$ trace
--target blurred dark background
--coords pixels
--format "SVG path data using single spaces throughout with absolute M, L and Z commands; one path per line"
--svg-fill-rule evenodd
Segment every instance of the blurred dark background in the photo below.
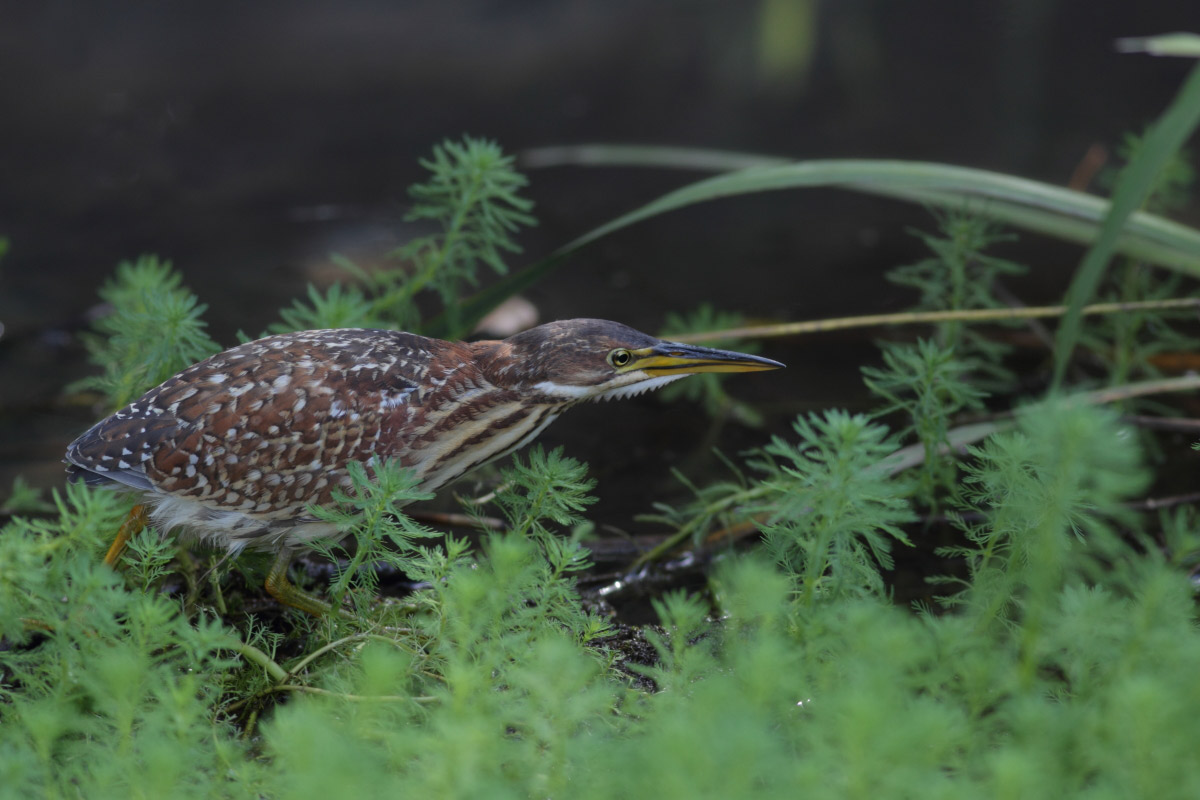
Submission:
M 771 0 L 660 2 L 608 0 L 123 3 L 3 3 L 0 20 L 0 234 L 11 241 L 0 279 L 0 495 L 19 471 L 43 487 L 61 482 L 61 451 L 100 411 L 66 400 L 61 389 L 89 369 L 73 334 L 86 325 L 98 288 L 120 260 L 151 252 L 172 260 L 205 304 L 213 336 L 229 346 L 237 330 L 259 333 L 308 281 L 328 282 L 332 251 L 368 262 L 406 240 L 405 187 L 424 176 L 417 162 L 437 140 L 469 134 L 497 139 L 510 152 L 551 144 L 610 142 L 712 147 L 806 158 L 871 157 L 926 159 L 989 168 L 1065 184 L 1094 145 L 1112 151 L 1126 132 L 1139 131 L 1168 104 L 1191 62 L 1115 53 L 1113 39 L 1197 28 L 1196 0 L 1027 0 L 896 2 L 892 0 Z M 545 319 L 601 315 L 654 331 L 668 312 L 684 312 L 704 301 L 760 319 L 792 320 L 900 309 L 912 298 L 881 280 L 882 272 L 923 253 L 909 226 L 934 227 L 923 209 L 822 189 L 720 201 L 645 222 L 587 249 L 529 294 Z M 636 403 L 575 411 L 548 435 L 597 467 L 603 496 L 623 495 L 632 510 L 646 510 L 651 486 L 619 478 L 627 465 L 649 465 L 660 478 L 701 439 L 735 450 L 765 436 L 740 430 L 702 438 L 706 420 L 696 408 L 664 409 L 645 397 Z M 589 229 L 700 175 L 656 170 L 554 168 L 528 172 L 540 226 L 524 235 L 519 267 Z M 861 403 L 857 366 L 873 358 L 870 332 L 768 344 L 765 353 L 789 362 L 788 372 L 730 382 L 732 393 L 761 405 L 775 431 L 800 409 Z M 1027 236 L 1010 250 L 1035 268 L 1020 288 L 1031 303 L 1054 298 L 1078 260 L 1079 249 Z

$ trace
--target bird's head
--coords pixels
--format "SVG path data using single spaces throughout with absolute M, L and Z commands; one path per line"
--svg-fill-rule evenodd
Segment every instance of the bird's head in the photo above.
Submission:
M 749 372 L 782 368 L 784 364 L 761 357 L 657 339 L 619 323 L 594 319 L 575 319 L 548 323 L 523 332 L 495 344 L 487 368 L 488 377 L 499 385 L 516 387 L 568 402 L 628 397 L 657 388 L 691 374 L 709 372 Z

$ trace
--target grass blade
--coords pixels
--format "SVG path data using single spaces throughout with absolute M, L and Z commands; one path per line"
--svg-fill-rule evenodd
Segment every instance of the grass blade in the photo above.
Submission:
M 1058 390 L 1081 330 L 1083 305 L 1094 295 L 1114 254 L 1121 251 L 1120 243 L 1127 221 L 1144 202 L 1152 190 L 1156 178 L 1167 161 L 1182 147 L 1200 122 L 1200 64 L 1193 69 L 1172 103 L 1145 137 L 1143 144 L 1118 177 L 1112 200 L 1095 242 L 1083 259 L 1067 292 L 1068 313 L 1058 331 L 1055 349 L 1055 369 L 1053 389 Z
M 532 150 L 523 155 L 525 168 L 571 164 L 601 166 L 663 167 L 723 172 L 668 193 L 581 236 L 544 259 L 515 272 L 466 301 L 462 318 L 472 325 L 498 303 L 533 284 L 562 264 L 573 252 L 609 234 L 655 216 L 701 202 L 759 192 L 815 187 L 848 189 L 928 205 L 955 208 L 970 207 L 972 211 L 1021 228 L 1083 244 L 1094 242 L 1110 206 L 1104 199 L 1049 184 L 985 170 L 927 162 L 880 160 L 821 160 L 796 162 L 769 156 L 709 150 L 639 146 L 589 145 Z M 1117 238 L 1117 250 L 1132 257 L 1200 277 L 1200 231 L 1151 214 L 1135 211 Z

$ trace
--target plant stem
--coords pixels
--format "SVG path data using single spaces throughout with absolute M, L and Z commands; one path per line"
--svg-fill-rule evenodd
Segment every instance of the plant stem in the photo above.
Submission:
M 1065 315 L 1068 309 L 1065 305 L 996 309 L 982 309 L 910 312 L 834 318 L 686 334 L 674 337 L 676 341 L 694 343 L 733 338 L 765 338 L 791 336 L 855 328 L 907 324 L 920 324 L 953 321 L 986 322 L 1057 317 Z M 1084 306 L 1081 312 L 1085 315 L 1109 314 L 1152 310 L 1172 310 L 1200 308 L 1200 298 L 1176 298 L 1164 300 L 1101 303 Z

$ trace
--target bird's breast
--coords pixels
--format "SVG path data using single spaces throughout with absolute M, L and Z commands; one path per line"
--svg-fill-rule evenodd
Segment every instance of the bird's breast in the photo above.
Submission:
M 425 433 L 410 441 L 403 460 L 416 470 L 424 488 L 433 491 L 476 467 L 509 454 L 531 442 L 560 414 L 561 408 L 550 405 L 527 405 L 513 399 L 506 402 L 495 402 L 475 406 L 475 413 L 464 415 L 462 406 L 444 414 L 440 419 L 431 419 Z

